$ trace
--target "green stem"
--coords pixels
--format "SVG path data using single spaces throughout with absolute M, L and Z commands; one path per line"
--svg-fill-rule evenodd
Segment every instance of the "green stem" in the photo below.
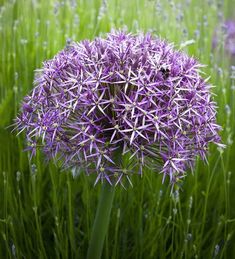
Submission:
M 102 187 L 101 193 L 100 195 L 98 207 L 96 213 L 95 220 L 93 225 L 92 232 L 87 255 L 87 259 L 100 259 L 102 254 L 103 246 L 105 237 L 108 229 L 110 214 L 112 206 L 113 199 L 114 197 L 115 187 L 110 185 L 109 183 L 105 182 Z

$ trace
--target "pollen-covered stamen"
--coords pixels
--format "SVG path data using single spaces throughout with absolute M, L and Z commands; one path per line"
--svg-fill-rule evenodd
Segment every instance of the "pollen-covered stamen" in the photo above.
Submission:
M 89 137 L 91 141 L 94 141 L 95 140 L 95 136 L 92 135 Z

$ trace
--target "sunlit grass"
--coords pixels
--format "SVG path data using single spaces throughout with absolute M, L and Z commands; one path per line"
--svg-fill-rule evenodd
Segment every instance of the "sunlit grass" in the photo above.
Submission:
M 147 169 L 142 179 L 136 176 L 133 180 L 133 188 L 117 188 L 108 232 L 102 258 L 231 258 L 235 257 L 234 238 L 235 223 L 234 166 L 235 148 L 233 143 L 235 128 L 235 112 L 234 87 L 235 83 L 231 77 L 231 62 L 223 52 L 222 40 L 217 50 L 212 51 L 211 42 L 215 28 L 221 24 L 222 18 L 231 16 L 235 5 L 230 1 L 206 1 L 202 0 L 168 1 L 123 1 L 119 0 L 103 1 L 59 1 L 7 0 L 1 1 L 0 16 L 0 189 L 0 258 L 85 258 L 98 199 L 100 186 L 93 187 L 94 180 L 81 172 L 77 177 L 73 178 L 71 172 L 62 172 L 52 164 L 44 164 L 43 154 L 39 154 L 30 164 L 27 153 L 23 152 L 24 146 L 23 138 L 14 136 L 6 127 L 10 125 L 16 115 L 21 99 L 33 86 L 34 69 L 41 67 L 43 61 L 52 57 L 72 40 L 91 39 L 114 28 L 122 28 L 132 32 L 149 31 L 176 44 L 176 48 L 181 48 L 208 66 L 203 71 L 211 77 L 210 82 L 217 87 L 211 90 L 216 94 L 215 99 L 218 104 L 218 122 L 224 129 L 221 135 L 227 147 L 223 152 L 212 145 L 208 158 L 208 165 L 198 161 L 193 174 L 189 174 L 179 189 L 174 189 L 173 195 L 170 195 L 171 186 L 161 185 L 162 176 Z

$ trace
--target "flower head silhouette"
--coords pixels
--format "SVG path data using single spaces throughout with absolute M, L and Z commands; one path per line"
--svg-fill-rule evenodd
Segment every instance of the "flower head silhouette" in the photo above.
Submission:
M 163 181 L 167 175 L 172 183 L 185 176 L 186 169 L 193 166 L 196 156 L 200 155 L 205 160 L 209 142 L 219 144 L 220 138 L 217 131 L 221 128 L 216 123 L 216 105 L 211 96 L 210 90 L 211 86 L 201 76 L 200 70 L 202 66 L 194 59 L 181 52 L 174 50 L 172 45 L 149 34 L 132 35 L 119 30 L 108 34 L 106 38 L 97 38 L 93 41 L 86 40 L 67 47 L 52 59 L 43 63 L 42 69 L 38 70 L 34 82 L 35 86 L 31 93 L 24 98 L 21 112 L 16 120 L 17 127 L 20 131 L 26 131 L 27 142 L 33 155 L 39 145 L 49 158 L 55 158 L 63 162 L 64 167 L 78 166 L 83 168 L 89 173 L 95 172 L 97 176 L 96 182 L 106 180 L 111 184 L 122 183 L 125 176 L 130 181 L 130 175 L 137 170 L 141 175 L 143 166 L 151 166 L 163 174 Z M 122 163 L 123 159 L 128 162 L 128 167 Z

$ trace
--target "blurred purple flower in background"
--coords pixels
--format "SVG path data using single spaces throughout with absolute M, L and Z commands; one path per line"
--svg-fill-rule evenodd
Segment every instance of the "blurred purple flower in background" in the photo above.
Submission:
M 232 57 L 235 57 L 235 20 L 229 20 L 225 21 L 222 27 L 222 32 L 223 39 L 222 41 L 224 45 L 224 49 L 227 54 Z M 220 42 L 219 36 L 219 32 L 218 34 L 219 29 L 217 28 L 214 34 L 213 40 L 212 43 L 212 47 L 215 48 L 219 45 L 219 40 Z
M 21 132 L 26 130 L 26 138 L 33 156 L 38 146 L 42 148 L 48 158 L 55 158 L 63 162 L 63 167 L 80 167 L 85 169 L 89 174 L 93 172 L 97 174 L 96 182 L 106 180 L 111 184 L 123 184 L 124 177 L 130 182 L 129 175 L 138 171 L 141 175 L 143 166 L 148 166 L 163 173 L 163 181 L 168 175 L 172 184 L 184 176 L 187 168 L 192 167 L 196 156 L 200 155 L 205 161 L 209 142 L 213 142 L 219 145 L 220 139 L 217 131 L 221 128 L 216 123 L 216 104 L 211 98 L 210 90 L 211 86 L 201 77 L 200 72 L 201 65 L 194 59 L 181 52 L 173 50 L 173 46 L 148 34 L 133 35 L 120 31 L 109 33 L 105 39 L 97 38 L 93 41 L 86 41 L 71 44 L 49 61 L 44 62 L 43 68 L 36 72 L 35 86 L 30 95 L 25 97 L 22 107 L 22 111 L 16 120 L 16 128 Z

